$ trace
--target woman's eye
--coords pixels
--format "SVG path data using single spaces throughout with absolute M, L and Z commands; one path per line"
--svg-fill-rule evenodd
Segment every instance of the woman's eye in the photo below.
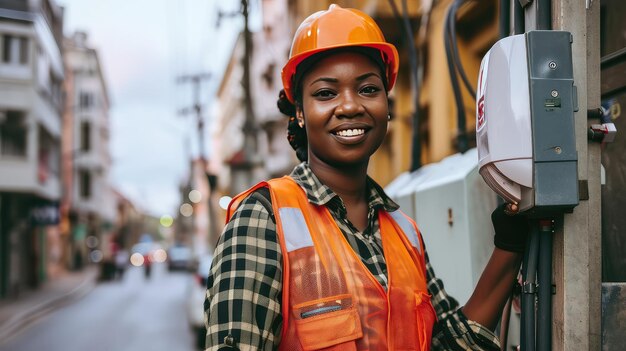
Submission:
M 361 93 L 366 94 L 373 94 L 380 91 L 381 89 L 376 86 L 367 86 L 361 89 Z
M 327 90 L 325 88 L 324 90 L 320 90 L 314 93 L 313 95 L 314 97 L 327 98 L 333 97 L 335 95 L 331 90 Z

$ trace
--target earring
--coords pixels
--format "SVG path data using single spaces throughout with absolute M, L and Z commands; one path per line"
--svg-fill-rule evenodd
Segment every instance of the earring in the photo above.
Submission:
M 389 122 L 391 120 L 391 116 L 392 115 L 388 114 L 387 119 Z
M 304 127 L 304 123 L 302 119 L 298 119 L 298 124 L 300 128 L 303 128 Z

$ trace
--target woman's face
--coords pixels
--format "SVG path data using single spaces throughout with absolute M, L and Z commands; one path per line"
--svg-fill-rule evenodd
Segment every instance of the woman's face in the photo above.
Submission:
M 309 162 L 321 162 L 335 167 L 367 163 L 370 157 L 382 143 L 387 131 L 388 101 L 380 68 L 364 55 L 348 52 L 342 52 L 323 58 L 306 73 L 302 80 L 302 106 L 297 108 L 297 118 L 303 120 L 306 127 L 308 142 Z

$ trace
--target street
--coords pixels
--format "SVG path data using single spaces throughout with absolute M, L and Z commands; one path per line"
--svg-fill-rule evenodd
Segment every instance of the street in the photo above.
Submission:
M 131 267 L 127 270 L 123 280 L 99 283 L 95 289 L 82 298 L 38 320 L 4 343 L 0 344 L 0 351 L 54 350 L 75 351 L 91 350 L 95 351 L 152 350 L 194 350 L 194 338 L 187 321 L 185 306 L 187 284 L 191 278 L 188 274 L 179 272 L 169 273 L 163 264 L 153 266 L 151 278 L 146 279 L 142 268 Z

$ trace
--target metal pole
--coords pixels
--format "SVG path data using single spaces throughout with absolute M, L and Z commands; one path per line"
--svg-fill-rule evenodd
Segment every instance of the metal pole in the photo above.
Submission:
M 204 121 L 202 115 L 202 107 L 200 93 L 201 81 L 210 79 L 211 74 L 207 73 L 201 73 L 192 75 L 182 76 L 178 78 L 178 83 L 188 82 L 192 83 L 194 101 L 193 102 L 192 110 L 184 109 L 179 113 L 186 114 L 193 111 L 195 113 L 197 125 L 199 148 L 198 150 L 200 159 L 204 162 L 206 161 L 204 143 Z
M 245 105 L 245 120 L 243 128 L 244 138 L 244 152 L 245 160 L 243 166 L 246 171 L 247 179 L 247 184 L 245 187 L 251 186 L 253 181 L 252 173 L 254 168 L 254 164 L 256 159 L 255 155 L 257 146 L 255 119 L 252 100 L 252 96 L 250 86 L 250 60 L 252 53 L 252 48 L 251 33 L 249 29 L 248 0 L 241 0 L 242 12 L 244 19 L 244 56 L 242 61 L 243 65 L 243 79 L 242 84 L 244 89 Z

